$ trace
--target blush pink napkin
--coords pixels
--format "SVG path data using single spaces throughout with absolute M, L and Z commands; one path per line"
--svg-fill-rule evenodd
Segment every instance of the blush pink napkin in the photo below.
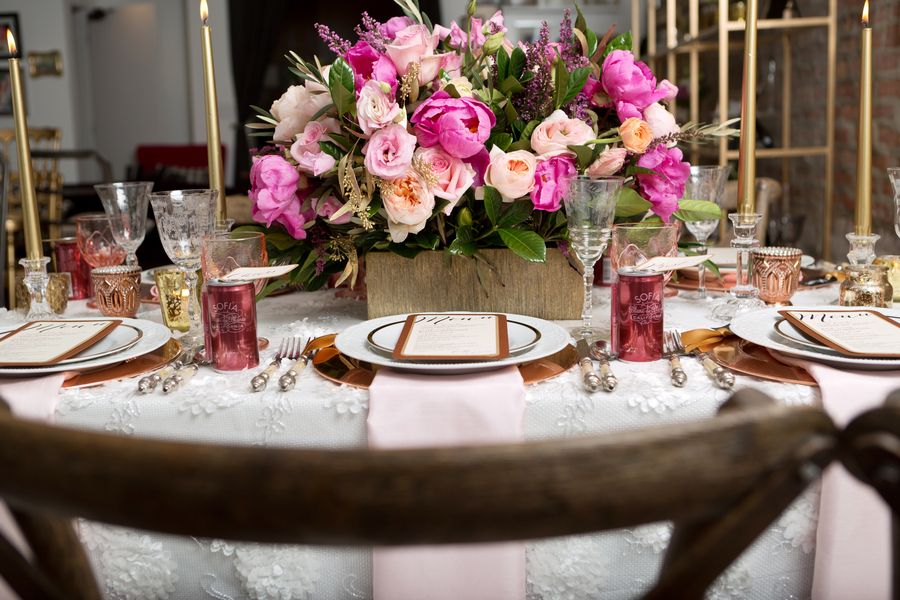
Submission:
M 839 464 L 832 464 L 824 472 L 817 532 L 816 556 L 812 594 L 813 600 L 883 600 L 891 597 L 891 519 L 888 507 L 874 490 L 859 481 Z M 859 414 L 882 405 L 889 394 L 900 387 L 900 375 L 897 371 L 877 372 L 845 371 L 772 353 L 782 362 L 805 368 L 820 385 L 823 407 L 838 427 L 843 428 Z
M 376 449 L 472 445 L 522 441 L 524 437 L 524 416 L 525 394 L 524 383 L 517 368 L 512 367 L 487 373 L 450 376 L 426 376 L 380 370 L 369 389 L 368 446 Z M 373 594 L 375 600 L 522 600 L 525 596 L 525 547 L 523 543 L 376 548 L 373 553 Z

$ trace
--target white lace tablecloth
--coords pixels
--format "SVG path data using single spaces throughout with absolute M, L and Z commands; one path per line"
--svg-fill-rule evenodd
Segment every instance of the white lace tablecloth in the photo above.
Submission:
M 366 447 L 367 391 L 338 386 L 307 371 L 290 394 L 271 389 L 259 394 L 248 393 L 248 373 L 220 374 L 203 368 L 185 388 L 171 395 L 137 395 L 134 380 L 62 392 L 56 416 L 59 425 L 105 431 L 116 435 L 266 446 L 325 448 Z M 282 600 L 371 598 L 371 554 L 367 549 L 271 546 L 169 536 L 80 522 L 80 533 L 107 597 L 116 599 L 275 598 Z M 730 393 L 714 387 L 695 360 L 685 359 L 689 385 L 680 389 L 671 386 L 665 362 L 646 364 L 614 363 L 619 385 L 615 393 L 586 394 L 576 370 L 528 389 L 525 422 L 526 437 L 533 440 L 617 431 L 711 417 Z M 655 581 L 671 531 L 669 524 L 653 524 L 632 529 L 530 543 L 527 550 L 528 600 L 626 599 L 637 596 Z M 803 494 L 710 589 L 711 599 L 802 599 L 810 597 L 818 504 L 816 488 Z M 281 336 L 314 336 L 338 331 L 365 318 L 365 303 L 335 298 L 332 290 L 270 298 L 259 303 L 259 333 L 273 342 L 260 361 L 270 361 Z M 772 383 L 738 375 L 736 387 L 756 387 L 788 405 L 818 403 L 818 391 L 810 387 Z M 665 325 L 682 329 L 710 326 L 705 309 L 683 299 L 666 299 Z M 836 299 L 836 287 L 796 294 L 795 304 L 823 304 Z M 609 290 L 596 289 L 596 323 L 608 323 Z M 66 316 L 90 315 L 83 302 L 72 302 Z M 159 308 L 146 304 L 138 316 L 159 320 Z M 0 323 L 19 319 L 12 313 L 0 313 Z

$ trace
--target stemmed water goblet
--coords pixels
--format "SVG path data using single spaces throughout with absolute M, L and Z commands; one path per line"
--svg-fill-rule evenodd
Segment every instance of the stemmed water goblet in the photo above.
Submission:
M 115 182 L 117 183 L 99 184 L 94 186 L 110 222 L 112 234 L 118 244 L 124 248 L 127 254 L 126 264 L 130 266 L 138 266 L 136 251 L 143 241 L 145 236 L 149 195 L 153 187 L 153 182 Z
M 570 248 L 581 262 L 583 266 L 584 295 L 581 325 L 572 331 L 574 337 L 587 338 L 595 337 L 600 333 L 592 325 L 592 302 L 594 266 L 605 250 L 610 237 L 617 202 L 624 179 L 618 177 L 592 178 L 585 176 L 578 176 L 573 179 L 564 200 L 564 204 L 567 218 Z
M 198 269 L 201 265 L 202 240 L 214 233 L 216 224 L 215 209 L 217 191 L 209 189 L 194 189 L 151 193 L 150 199 L 162 244 L 169 258 L 185 272 L 185 279 L 188 289 L 188 311 L 189 329 L 181 339 L 183 345 L 194 348 L 202 344 L 203 336 L 199 304 L 197 300 Z
M 685 186 L 684 199 L 701 200 L 706 200 L 721 206 L 729 170 L 729 166 L 692 166 Z M 688 230 L 695 238 L 699 245 L 697 249 L 700 254 L 705 254 L 707 250 L 707 241 L 709 237 L 716 229 L 720 223 L 721 217 L 717 219 L 699 220 L 685 220 L 685 224 Z M 709 298 L 705 285 L 706 265 L 701 263 L 698 267 L 699 284 L 696 292 L 683 293 L 683 297 L 690 299 L 708 300 Z

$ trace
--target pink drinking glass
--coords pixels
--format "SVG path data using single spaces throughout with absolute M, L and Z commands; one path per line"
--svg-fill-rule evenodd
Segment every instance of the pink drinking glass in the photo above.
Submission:
M 656 223 L 646 224 L 642 223 L 624 224 L 613 225 L 610 247 L 610 259 L 614 275 L 620 268 L 636 266 L 651 258 L 659 256 L 677 256 L 680 227 L 677 222 L 672 224 Z M 666 284 L 671 277 L 673 272 L 666 272 L 664 278 Z
M 115 242 L 109 218 L 105 213 L 87 213 L 75 217 L 74 221 L 76 225 L 76 239 L 83 258 L 93 268 L 121 265 L 126 259 L 126 250 Z
M 236 231 L 232 232 L 218 232 L 203 238 L 201 249 L 201 266 L 204 284 L 212 279 L 219 279 L 238 267 L 261 267 L 268 266 L 268 259 L 265 236 L 262 232 L 248 231 Z M 254 282 L 256 294 L 260 292 L 265 285 L 266 280 L 262 279 Z

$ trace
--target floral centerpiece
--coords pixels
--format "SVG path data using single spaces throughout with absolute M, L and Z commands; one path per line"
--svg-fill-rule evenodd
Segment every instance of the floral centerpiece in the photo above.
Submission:
M 273 258 L 301 264 L 290 276 L 269 285 L 268 290 L 292 284 L 315 290 L 338 272 L 340 281 L 356 278 L 360 256 L 372 251 L 390 251 L 409 258 L 427 249 L 476 258 L 484 248 L 507 248 L 527 261 L 545 261 L 548 244 L 566 250 L 566 217 L 560 207 L 571 179 L 577 175 L 627 177 L 616 212 L 617 220 L 719 219 L 721 210 L 710 202 L 680 200 L 690 170 L 678 143 L 734 133 L 726 124 L 719 126 L 678 125 L 664 104 L 674 99 L 678 88 L 668 81 L 658 81 L 648 66 L 633 57 L 631 35 L 609 31 L 601 38 L 588 28 L 579 9 L 573 24 L 570 10 L 564 12 L 557 42 L 544 21 L 536 41 L 514 45 L 508 41 L 501 11 L 484 21 L 476 16 L 476 1 L 470 1 L 465 24 L 433 25 L 414 0 L 395 0 L 405 13 L 380 24 L 364 12 L 354 41 L 344 40 L 324 25 L 315 26 L 336 57 L 328 64 L 290 53 L 291 70 L 300 80 L 267 110 L 256 107 L 261 122 L 249 125 L 272 143 L 256 151 L 250 177 L 254 219 L 264 224 Z

